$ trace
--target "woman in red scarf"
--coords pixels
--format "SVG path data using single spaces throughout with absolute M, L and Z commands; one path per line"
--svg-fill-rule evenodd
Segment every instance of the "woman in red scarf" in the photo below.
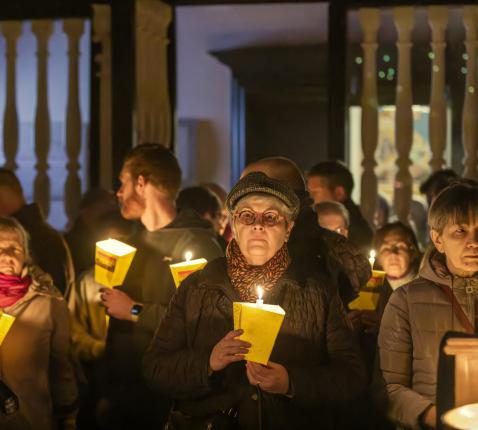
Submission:
M 299 209 L 299 199 L 289 186 L 256 171 L 242 178 L 229 193 L 226 204 L 229 211 L 234 238 L 228 245 L 226 256 L 208 263 L 204 269 L 189 276 L 178 289 L 144 359 L 145 376 L 154 388 L 175 400 L 168 425 L 173 430 L 206 428 L 235 429 L 266 429 L 317 428 L 326 429 L 334 427 L 333 410 L 356 396 L 363 387 L 365 376 L 359 354 L 340 301 L 330 279 L 318 271 L 317 254 L 310 252 L 310 264 L 298 264 L 289 257 L 287 241 Z M 233 302 L 254 302 L 257 298 L 257 284 L 264 288 L 264 303 L 280 305 L 286 313 L 267 366 L 243 360 L 251 345 L 239 339 L 242 330 L 233 331 Z
M 50 430 L 54 428 L 74 428 L 77 393 L 73 371 L 68 359 L 69 337 L 69 319 L 65 300 L 53 285 L 51 278 L 31 263 L 28 246 L 28 234 L 15 219 L 0 217 L 0 312 L 16 317 L 13 324 L 0 346 L 0 370 L 1 380 L 18 396 L 20 408 L 17 417 L 5 416 L 0 411 L 0 429 L 8 428 L 21 422 L 21 428 L 29 428 L 41 430 Z

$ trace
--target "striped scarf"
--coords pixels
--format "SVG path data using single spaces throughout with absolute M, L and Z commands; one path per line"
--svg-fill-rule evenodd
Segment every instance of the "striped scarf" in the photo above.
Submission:
M 271 259 L 261 266 L 255 266 L 248 264 L 236 241 L 232 239 L 229 244 L 226 251 L 227 267 L 228 274 L 233 287 L 239 294 L 242 301 L 249 302 L 254 302 L 257 298 L 257 286 L 261 286 L 266 291 L 272 290 L 279 279 L 290 264 L 290 259 L 287 248 L 287 244 L 284 244 Z

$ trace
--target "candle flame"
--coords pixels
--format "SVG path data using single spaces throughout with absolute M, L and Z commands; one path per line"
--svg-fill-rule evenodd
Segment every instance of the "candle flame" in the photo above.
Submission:
M 376 251 L 372 249 L 370 252 L 369 257 L 371 258 L 375 258 L 376 256 Z
M 258 299 L 261 300 L 262 300 L 263 294 L 263 288 L 261 286 L 257 286 L 257 291 Z
M 192 252 L 190 251 L 186 251 L 185 254 L 185 259 L 188 263 L 192 258 Z

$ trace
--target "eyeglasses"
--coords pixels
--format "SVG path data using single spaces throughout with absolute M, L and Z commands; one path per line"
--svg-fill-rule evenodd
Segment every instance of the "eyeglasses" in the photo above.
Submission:
M 278 224 L 285 218 L 276 212 L 272 211 L 267 211 L 262 213 L 258 213 L 251 210 L 243 210 L 238 213 L 234 215 L 239 221 L 241 223 L 245 225 L 252 225 L 258 223 L 265 226 L 270 227 L 276 226 Z

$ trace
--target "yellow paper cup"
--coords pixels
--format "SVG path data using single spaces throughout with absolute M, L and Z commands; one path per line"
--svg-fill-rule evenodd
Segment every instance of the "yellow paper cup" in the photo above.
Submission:
M 384 271 L 376 270 L 372 270 L 372 275 L 368 282 L 367 283 L 366 287 L 369 288 L 373 289 L 377 289 L 382 287 L 384 282 L 385 276 L 386 275 Z
M 15 320 L 15 317 L 11 315 L 4 313 L 0 313 L 0 345 L 2 344 L 9 331 Z
M 181 282 L 190 275 L 190 274 L 202 269 L 207 263 L 207 260 L 203 258 L 197 259 L 169 265 L 175 284 L 176 288 L 178 288 Z
M 95 262 L 95 280 L 100 284 L 110 288 L 120 285 L 123 283 L 136 252 L 136 248 L 114 239 L 108 239 L 96 243 Z

